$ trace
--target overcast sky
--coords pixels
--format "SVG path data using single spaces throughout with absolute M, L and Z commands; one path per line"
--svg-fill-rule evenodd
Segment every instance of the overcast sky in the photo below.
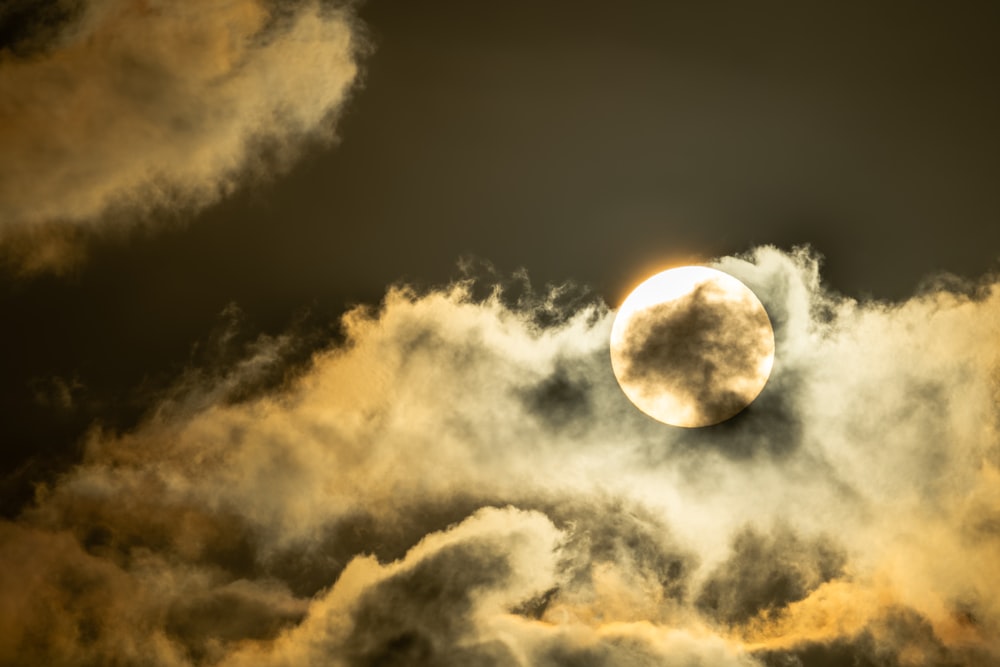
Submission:
M 705 665 L 989 665 L 1000 659 L 998 450 L 997 359 L 1000 235 L 1000 6 L 991 2 L 421 2 L 14 0 L 0 8 L 0 366 L 3 576 L 16 586 L 17 631 L 0 642 L 0 663 L 28 654 L 33 664 L 266 664 L 648 664 L 684 658 Z M 718 427 L 687 432 L 653 423 L 638 414 L 613 382 L 606 343 L 614 307 L 647 274 L 680 263 L 709 263 L 742 278 L 761 298 L 776 328 L 775 376 L 750 411 Z M 136 622 L 112 628 L 120 612 Z

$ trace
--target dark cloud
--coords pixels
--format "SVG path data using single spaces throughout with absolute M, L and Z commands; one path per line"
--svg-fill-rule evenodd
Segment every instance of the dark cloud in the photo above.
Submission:
M 781 347 L 777 346 L 775 366 L 763 390 L 752 403 L 731 418 L 702 428 L 690 429 L 677 439 L 675 448 L 661 447 L 658 452 L 650 452 L 654 458 L 682 455 L 699 458 L 708 450 L 732 459 L 745 460 L 760 456 L 779 460 L 794 455 L 802 444 L 805 430 L 797 403 L 798 389 L 804 386 L 803 369 L 783 367 Z
M 812 644 L 790 651 L 761 652 L 758 656 L 767 667 L 840 667 L 844 665 L 855 667 L 895 667 L 899 664 L 889 655 L 880 655 L 870 634 L 866 633 L 859 637 L 849 640 L 839 640 L 826 644 Z
M 769 532 L 762 532 L 749 525 L 734 536 L 730 555 L 709 574 L 696 600 L 696 605 L 702 612 L 724 624 L 743 623 L 760 614 L 779 614 L 789 603 L 801 600 L 819 586 L 843 574 L 847 559 L 843 550 L 826 537 L 806 539 L 799 536 L 786 526 L 780 525 Z
M 655 590 L 655 597 L 665 603 L 682 603 L 686 601 L 691 574 L 698 564 L 696 558 L 677 543 L 664 519 L 647 508 L 617 499 L 595 500 L 585 503 L 578 499 L 568 499 L 552 506 L 548 513 L 557 526 L 564 527 L 568 536 L 563 546 L 564 559 L 560 567 L 569 577 L 567 586 L 571 589 L 575 586 L 592 587 L 598 570 L 603 566 L 627 567 L 636 577 L 646 580 Z M 559 597 L 557 588 L 555 599 Z
M 584 422 L 591 409 L 591 382 L 581 371 L 586 369 L 575 369 L 567 364 L 556 368 L 551 375 L 523 391 L 525 405 L 537 418 L 555 430 L 571 429 L 574 422 Z
M 84 0 L 9 0 L 0 9 L 0 52 L 4 51 L 17 58 L 25 58 L 33 56 L 52 48 L 54 42 L 66 25 L 79 18 L 83 11 L 85 4 Z
M 939 639 L 930 623 L 918 613 L 903 607 L 890 608 L 868 628 L 852 637 L 840 638 L 826 643 L 816 642 L 786 650 L 761 652 L 755 655 L 767 667 L 837 667 L 844 665 L 863 667 L 903 667 L 907 665 L 925 665 L 929 667 L 985 666 L 991 663 L 988 655 L 963 647 L 947 647 Z
M 267 591 L 262 591 L 244 581 L 237 580 L 229 584 L 212 589 L 193 591 L 190 595 L 177 600 L 166 610 L 163 625 L 164 632 L 180 645 L 194 663 L 209 663 L 220 654 L 227 643 L 251 640 L 272 640 L 283 630 L 297 625 L 307 614 L 305 605 L 290 599 L 281 604 Z
M 651 398 L 662 393 L 673 395 L 685 406 L 691 406 L 696 412 L 695 423 L 714 424 L 733 416 L 747 405 L 746 392 L 733 385 L 734 380 L 758 377 L 762 360 L 771 354 L 771 332 L 766 313 L 747 304 L 729 300 L 724 289 L 712 282 L 704 282 L 683 298 L 649 307 L 632 316 L 618 355 L 625 362 L 620 372 L 623 383 L 634 386 L 640 394 Z
M 474 597 L 482 590 L 505 588 L 512 574 L 504 546 L 488 540 L 460 543 L 433 555 L 412 568 L 381 582 L 367 591 L 354 608 L 352 632 L 343 648 L 347 664 L 367 667 L 377 665 L 423 665 L 504 664 L 512 659 L 509 649 L 500 644 L 487 643 L 483 646 L 462 646 L 462 640 L 475 634 Z

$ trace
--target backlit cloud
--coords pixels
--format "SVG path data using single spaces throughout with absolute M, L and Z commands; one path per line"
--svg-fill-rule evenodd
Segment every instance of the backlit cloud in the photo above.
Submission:
M 714 263 L 754 288 L 775 323 L 776 359 L 772 380 L 748 411 L 718 426 L 693 430 L 668 427 L 639 414 L 619 389 L 609 366 L 608 339 L 613 312 L 601 303 L 564 299 L 566 289 L 477 299 L 467 282 L 423 293 L 393 287 L 378 309 L 359 308 L 344 317 L 345 343 L 317 351 L 309 368 L 288 384 L 237 400 L 240 381 L 255 383 L 264 365 L 281 363 L 285 338 L 264 339 L 225 379 L 189 373 L 166 404 L 130 433 L 91 433 L 84 462 L 44 490 L 19 520 L 0 526 L 3 596 L 0 662 L 52 664 L 233 665 L 800 665 L 863 664 L 980 666 L 1000 660 L 1000 528 L 1000 450 L 997 415 L 1000 288 L 991 278 L 963 291 L 932 289 L 901 303 L 857 302 L 823 290 L 815 256 L 764 248 Z

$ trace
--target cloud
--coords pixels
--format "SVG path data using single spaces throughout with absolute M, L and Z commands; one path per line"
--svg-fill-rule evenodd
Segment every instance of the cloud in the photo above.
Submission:
M 22 27 L 23 39 L 0 53 L 0 149 L 5 157 L 0 168 L 0 250 L 23 271 L 59 268 L 80 258 L 80 230 L 134 225 L 156 209 L 195 209 L 212 202 L 236 188 L 243 177 L 287 166 L 305 140 L 331 140 L 334 121 L 357 76 L 357 56 L 365 47 L 356 21 L 346 3 L 252 0 L 149 2 L 134 0 L 64 0 L 35 7 L 17 2 L 0 18 Z
M 709 574 L 696 601 L 698 608 L 725 624 L 742 623 L 759 616 L 766 617 L 793 602 L 803 599 L 820 585 L 844 575 L 845 554 L 827 539 L 817 538 L 804 540 L 785 526 L 778 526 L 769 532 L 760 532 L 749 525 L 734 536 L 730 556 Z
M 124 433 L 92 431 L 82 463 L 39 492 L 35 503 L 0 531 L 5 627 L 0 663 L 25 655 L 35 664 L 121 663 L 163 665 L 453 665 L 831 665 L 989 665 L 999 660 L 1000 450 L 998 434 L 1000 287 L 992 276 L 964 289 L 928 288 L 904 303 L 858 302 L 823 289 L 818 258 L 804 250 L 787 253 L 768 247 L 714 262 L 754 289 L 773 318 L 777 353 L 772 380 L 747 411 L 718 426 L 692 430 L 660 425 L 636 410 L 621 392 L 610 369 L 608 339 L 613 313 L 600 301 L 570 298 L 571 289 L 490 291 L 466 281 L 425 293 L 394 286 L 378 308 L 358 308 L 343 317 L 344 343 L 318 348 L 304 369 L 292 334 L 243 345 L 247 357 L 220 361 L 201 374 L 190 370 L 138 428 Z

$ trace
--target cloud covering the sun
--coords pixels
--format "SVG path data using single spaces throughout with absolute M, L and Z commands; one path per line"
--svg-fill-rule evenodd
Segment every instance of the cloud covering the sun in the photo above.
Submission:
M 357 56 L 365 47 L 356 19 L 344 3 L 324 3 L 317 0 L 162 0 L 62 0 L 32 9 L 15 1 L 0 17 L 25 22 L 25 36 L 0 56 L 0 250 L 22 270 L 57 269 L 76 258 L 80 230 L 139 224 L 153 209 L 198 209 L 235 189 L 242 178 L 287 166 L 305 141 L 332 139 L 334 120 L 358 74 Z
M 713 263 L 752 287 L 772 316 L 776 343 L 775 373 L 759 398 L 737 418 L 707 429 L 670 428 L 641 415 L 621 392 L 610 369 L 608 343 L 613 311 L 599 301 L 574 298 L 571 288 L 496 290 L 484 299 L 469 281 L 423 292 L 394 286 L 377 309 L 359 307 L 344 316 L 345 342 L 317 350 L 309 366 L 279 388 L 253 389 L 268 366 L 281 362 L 292 337 L 263 338 L 253 354 L 221 377 L 192 373 L 132 432 L 91 432 L 84 461 L 46 488 L 17 521 L 0 524 L 0 664 L 247 665 L 703 665 L 707 666 L 993 665 L 1000 655 L 1000 445 L 998 434 L 1000 283 L 990 277 L 961 290 L 931 286 L 901 303 L 853 301 L 824 289 L 815 255 L 764 248 Z
M 747 288 L 727 274 L 702 267 L 688 267 L 658 274 L 636 289 L 619 309 L 611 335 L 612 365 L 623 390 L 638 407 L 651 416 L 672 425 L 695 427 L 717 424 L 735 415 L 752 402 L 766 384 L 773 361 L 774 345 L 772 329 L 765 309 Z M 701 273 L 700 281 L 688 292 L 663 300 L 665 295 L 656 293 L 661 284 L 667 287 L 677 271 Z M 629 306 L 639 292 L 651 291 L 660 302 L 633 311 Z

